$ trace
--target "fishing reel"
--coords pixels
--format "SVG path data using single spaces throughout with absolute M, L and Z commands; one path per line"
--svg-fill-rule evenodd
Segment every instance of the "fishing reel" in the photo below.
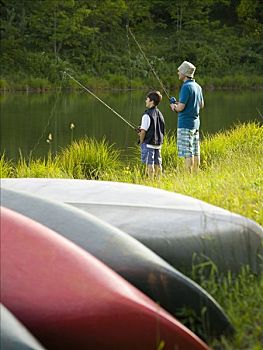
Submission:
M 169 99 L 170 107 L 172 111 L 175 111 L 175 106 L 177 102 L 175 97 L 170 97 Z
M 175 104 L 177 101 L 175 97 L 170 97 L 169 102 L 171 104 Z

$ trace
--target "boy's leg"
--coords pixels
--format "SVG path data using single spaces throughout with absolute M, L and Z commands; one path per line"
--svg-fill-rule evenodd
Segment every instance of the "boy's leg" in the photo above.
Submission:
M 148 177 L 153 177 L 154 175 L 154 154 L 152 149 L 148 148 L 146 144 L 144 142 L 141 146 L 141 157 L 142 163 L 146 165 L 145 170 L 146 175 L 150 176 Z
M 147 175 L 151 178 L 155 177 L 154 176 L 155 170 L 154 165 L 147 165 L 146 168 L 146 175 Z
M 160 176 L 162 173 L 162 164 L 161 149 L 155 149 L 154 152 L 154 165 L 155 173 L 156 177 L 160 177 Z

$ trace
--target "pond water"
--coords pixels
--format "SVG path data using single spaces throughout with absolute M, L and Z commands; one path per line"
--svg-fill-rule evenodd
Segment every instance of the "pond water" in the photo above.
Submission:
M 75 93 L 47 93 L 43 94 L 29 93 L 5 93 L 0 96 L 1 108 L 1 155 L 4 151 L 8 159 L 18 159 L 20 150 L 25 157 L 33 150 L 33 157 L 45 157 L 50 149 L 55 152 L 69 144 L 73 140 L 78 140 L 86 135 L 100 140 L 105 137 L 106 141 L 125 152 L 137 143 L 137 134 L 127 124 L 95 98 L 83 90 Z M 231 128 L 235 123 L 239 122 L 262 120 L 258 111 L 263 112 L 263 106 L 262 91 L 204 91 L 205 107 L 201 112 L 201 135 L 207 135 Z M 106 92 L 99 91 L 95 94 L 104 101 L 132 124 L 139 125 L 145 106 L 145 96 L 148 91 L 124 92 Z M 163 101 L 159 106 L 165 117 L 167 131 L 175 132 L 177 124 L 177 115 L 169 109 L 168 99 L 164 96 Z M 51 143 L 46 142 L 49 134 L 53 135 Z M 71 130 L 70 126 L 73 122 L 75 127 Z

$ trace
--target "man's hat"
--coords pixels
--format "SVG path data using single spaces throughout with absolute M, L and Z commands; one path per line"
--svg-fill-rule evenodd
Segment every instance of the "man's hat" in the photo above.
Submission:
M 196 69 L 196 67 L 191 63 L 187 61 L 184 61 L 178 68 L 178 70 L 179 72 L 187 77 L 192 78 L 194 77 L 194 73 Z

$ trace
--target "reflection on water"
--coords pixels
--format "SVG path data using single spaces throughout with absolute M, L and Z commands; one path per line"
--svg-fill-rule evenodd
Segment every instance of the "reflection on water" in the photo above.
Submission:
M 85 135 L 101 140 L 104 136 L 109 144 L 113 144 L 124 151 L 136 144 L 137 138 L 136 132 L 117 116 L 92 96 L 84 92 L 58 94 L 54 93 L 37 94 L 15 93 L 8 93 L 1 96 L 1 153 L 5 152 L 8 158 L 17 159 L 19 155 L 19 148 L 25 157 L 34 149 L 33 156 L 45 156 L 50 149 L 54 152 L 69 144 L 72 139 L 77 140 Z M 257 109 L 263 113 L 262 91 L 218 91 L 216 92 L 204 92 L 205 102 L 205 109 L 201 111 L 201 132 L 206 135 L 230 128 L 237 122 L 253 121 L 261 119 Z M 99 92 L 95 93 L 104 101 L 132 124 L 139 126 L 142 114 L 145 109 L 145 96 L 148 91 L 125 92 Z M 159 107 L 166 119 L 166 129 L 174 132 L 177 124 L 177 115 L 169 109 L 168 99 L 164 98 Z M 50 133 L 52 137 L 52 142 L 46 142 Z M 74 129 L 70 128 L 71 122 L 75 125 Z

